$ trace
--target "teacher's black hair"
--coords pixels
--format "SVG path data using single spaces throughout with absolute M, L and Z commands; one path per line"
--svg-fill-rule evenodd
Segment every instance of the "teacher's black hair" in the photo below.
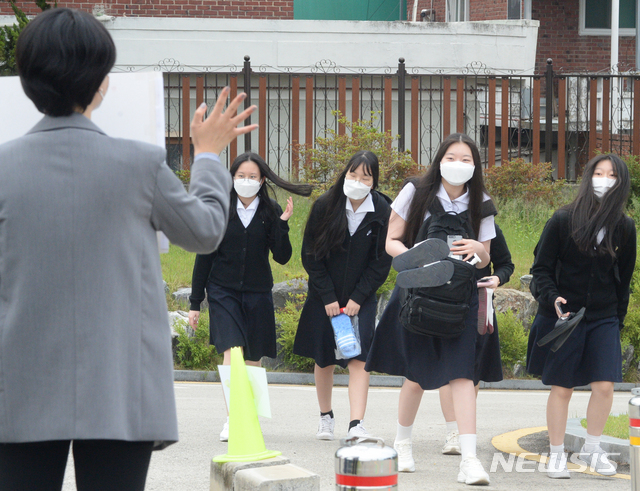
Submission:
M 52 116 L 67 116 L 78 110 L 84 111 L 89 106 L 103 81 L 114 65 L 116 58 L 116 48 L 110 35 L 102 23 L 87 13 L 66 8 L 54 8 L 41 13 L 27 25 L 19 36 L 16 47 L 16 62 L 23 89 L 40 112 Z

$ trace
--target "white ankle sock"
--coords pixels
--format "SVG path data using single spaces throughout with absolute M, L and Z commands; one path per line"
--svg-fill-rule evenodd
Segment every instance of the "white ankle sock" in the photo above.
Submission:
M 599 445 L 601 438 L 601 436 L 594 436 L 587 433 L 586 436 L 584 447 L 585 452 L 592 452 L 596 450 L 596 449 Z
M 560 472 L 565 468 L 566 464 L 566 457 L 564 453 L 564 444 L 559 445 L 550 445 L 550 453 L 547 467 L 552 471 L 556 472 Z
M 460 446 L 462 459 L 472 456 L 476 456 L 477 436 L 476 434 L 465 434 L 463 435 L 459 435 L 460 442 Z
M 564 453 L 564 443 L 563 443 L 559 445 L 551 445 L 550 443 L 550 454 L 559 454 L 557 455 Z
M 411 440 L 411 436 L 413 427 L 413 425 L 407 426 L 402 426 L 399 422 L 397 425 L 397 430 L 396 441 L 409 440 Z
M 446 422 L 446 428 L 447 434 L 448 434 L 454 431 L 457 432 L 458 432 L 458 428 L 457 421 L 454 421 L 450 422 Z

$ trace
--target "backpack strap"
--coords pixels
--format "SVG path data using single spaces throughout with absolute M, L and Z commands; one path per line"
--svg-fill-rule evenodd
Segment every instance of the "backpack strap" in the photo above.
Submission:
M 437 215 L 438 214 L 445 213 L 445 211 L 439 198 L 436 196 L 433 202 L 428 211 L 433 216 Z
M 488 200 L 483 202 L 481 206 L 481 218 L 485 218 L 491 216 L 496 216 L 497 214 L 497 210 L 492 200 L 490 199 Z

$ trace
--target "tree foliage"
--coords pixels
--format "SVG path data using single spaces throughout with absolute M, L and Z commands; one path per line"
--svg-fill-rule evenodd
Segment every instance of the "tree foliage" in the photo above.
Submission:
M 17 75 L 17 70 L 15 56 L 15 50 L 18 37 L 30 20 L 24 12 L 17 6 L 13 0 L 7 0 L 13 10 L 17 23 L 10 26 L 4 26 L 0 27 L 0 75 Z M 46 0 L 35 0 L 35 4 L 43 11 L 53 7 Z M 57 0 L 53 6 L 57 8 Z
M 353 123 L 337 111 L 333 111 L 340 125 L 344 125 L 346 131 L 341 135 L 333 129 L 327 130 L 325 137 L 317 137 L 315 141 L 315 147 L 311 148 L 304 145 L 298 145 L 301 161 L 304 166 L 302 181 L 314 185 L 316 195 L 324 192 L 333 184 L 336 176 L 345 166 L 353 154 L 361 150 L 367 150 L 375 153 L 378 158 L 380 167 L 379 184 L 379 191 L 394 197 L 400 189 L 405 178 L 419 172 L 419 167 L 413 160 L 409 151 L 401 152 L 392 144 L 398 139 L 389 132 L 380 132 L 375 126 L 377 114 L 373 112 L 370 120 L 359 120 Z
M 487 170 L 485 181 L 490 195 L 500 200 L 506 200 L 519 199 L 528 203 L 543 203 L 556 206 L 561 198 L 561 190 L 565 181 L 561 179 L 554 181 L 552 176 L 553 168 L 551 163 L 535 163 L 527 162 L 521 158 L 503 162 L 501 166 L 495 166 Z

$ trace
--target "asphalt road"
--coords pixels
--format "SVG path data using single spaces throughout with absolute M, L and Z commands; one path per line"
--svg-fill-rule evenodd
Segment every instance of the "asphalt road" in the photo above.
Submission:
M 195 491 L 209 491 L 210 460 L 213 456 L 226 453 L 227 445 L 217 440 L 226 416 L 221 386 L 216 383 L 175 383 L 181 441 L 152 456 L 146 490 Z M 338 440 L 331 442 L 315 440 L 319 413 L 314 386 L 270 385 L 272 419 L 260 418 L 267 449 L 280 451 L 294 464 L 321 475 L 321 491 L 334 490 L 334 453 L 341 445 Z M 468 487 L 455 481 L 460 457 L 442 455 L 440 451 L 445 435 L 445 424 L 439 406 L 437 391 L 427 391 L 424 396 L 414 428 L 414 457 L 416 461 L 416 473 L 400 473 L 399 490 L 457 490 Z M 488 472 L 496 455 L 502 455 L 490 444 L 493 437 L 519 429 L 544 426 L 547 391 L 523 391 L 481 390 L 478 399 L 478 455 Z M 492 484 L 485 489 L 502 490 L 538 490 L 547 487 L 551 489 L 600 490 L 604 487 L 609 491 L 631 489 L 629 480 L 573 473 L 570 480 L 551 480 L 543 473 L 534 470 L 535 464 L 521 466 L 529 472 L 507 472 L 499 464 L 490 475 Z M 365 424 L 370 433 L 383 438 L 391 446 L 395 435 L 399 388 L 371 388 Z M 345 438 L 348 424 L 348 396 L 346 387 L 335 387 L 332 406 L 336 417 L 336 438 Z M 575 392 L 569 410 L 569 417 L 584 417 L 589 392 Z M 612 413 L 626 412 L 631 394 L 627 392 L 615 392 Z M 63 491 L 75 491 L 72 463 L 69 462 Z

